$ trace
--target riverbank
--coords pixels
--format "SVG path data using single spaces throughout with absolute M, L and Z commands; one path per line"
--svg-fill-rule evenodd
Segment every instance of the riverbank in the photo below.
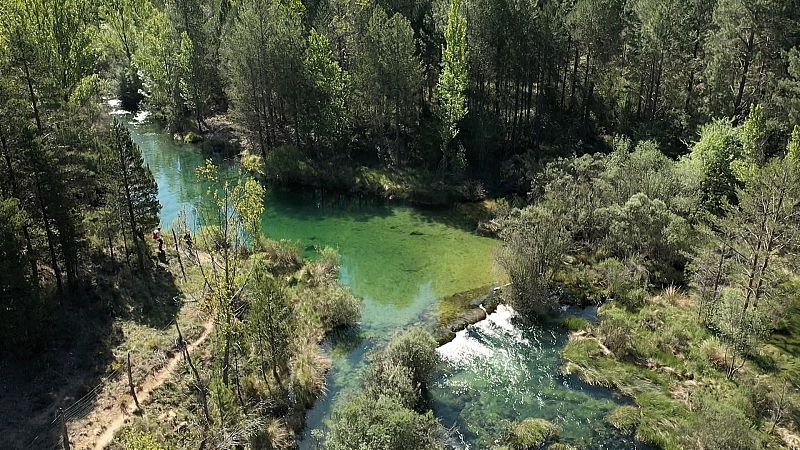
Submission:
M 128 373 L 136 386 L 140 387 L 179 353 L 175 323 L 179 324 L 186 342 L 193 342 L 201 336 L 206 328 L 207 316 L 197 300 L 202 296 L 202 284 L 198 267 L 183 255 L 183 271 L 174 249 L 167 246 L 164 257 L 153 258 L 143 274 L 121 261 L 113 261 L 98 256 L 94 284 L 82 298 L 82 302 L 64 305 L 67 317 L 63 324 L 54 324 L 59 340 L 52 350 L 24 363 L 4 367 L 0 399 L 0 412 L 11 429 L 0 429 L 1 441 L 11 448 L 47 448 L 63 438 L 59 409 L 63 411 L 66 433 L 75 449 L 91 449 L 111 421 L 110 417 L 120 411 L 133 409 Z
M 225 442 L 229 439 L 263 439 L 278 448 L 290 447 L 304 427 L 306 412 L 325 389 L 325 374 L 332 366 L 320 347 L 323 339 L 334 330 L 354 324 L 358 314 L 358 301 L 337 282 L 338 256 L 330 249 L 321 249 L 319 257 L 313 261 L 302 259 L 298 246 L 283 242 L 261 241 L 258 251 L 239 263 L 244 276 L 252 279 L 244 295 L 248 300 L 237 309 L 235 329 L 249 336 L 242 349 L 232 351 L 230 366 L 226 367 L 223 362 L 227 355 L 223 343 L 229 329 L 217 316 L 213 333 L 207 329 L 210 338 L 197 343 L 191 350 L 191 360 L 185 356 L 175 363 L 176 370 L 164 375 L 160 383 L 147 390 L 147 398 L 142 400 L 135 414 L 124 414 L 123 423 L 115 423 L 120 432 L 105 437 L 111 449 L 128 449 L 142 442 L 153 442 L 164 448 L 178 447 L 185 442 Z M 254 362 L 255 355 L 248 351 L 251 345 L 257 347 L 255 323 L 260 320 L 276 320 L 277 310 L 270 310 L 269 316 L 259 315 L 258 290 L 265 276 L 276 290 L 269 295 L 283 295 L 296 319 L 286 338 L 288 349 L 286 366 L 267 372 L 266 361 Z M 206 274 L 217 269 L 214 260 L 222 257 L 209 255 L 198 269 L 205 265 Z M 203 288 L 202 305 L 213 305 L 213 292 Z M 232 413 L 240 407 L 247 412 L 243 415 Z M 277 357 L 275 349 L 270 349 L 271 358 Z M 230 371 L 229 384 L 222 381 Z M 286 397 L 285 392 L 292 392 L 291 398 Z M 277 302 L 276 297 L 270 297 L 271 302 Z
M 621 431 L 657 448 L 669 449 L 686 448 L 728 449 L 736 448 L 797 449 L 799 444 L 800 395 L 798 380 L 800 329 L 797 325 L 797 299 L 793 299 L 795 314 L 788 316 L 793 318 L 769 340 L 760 345 L 742 364 L 733 377 L 726 376 L 730 355 L 727 347 L 700 322 L 695 297 L 670 289 L 651 297 L 640 309 L 629 310 L 610 301 L 599 309 L 600 323 L 586 323 L 583 331 L 573 332 L 563 354 L 563 373 L 576 375 L 589 384 L 610 388 L 632 399 L 633 404 L 619 407 L 606 417 L 606 421 Z
M 265 157 L 249 149 L 247 140 L 226 116 L 216 116 L 207 120 L 208 130 L 201 135 L 193 131 L 172 134 L 173 140 L 178 143 L 195 145 L 206 155 L 215 155 L 227 159 L 239 159 L 247 170 L 267 183 L 290 188 L 317 189 L 405 202 L 419 207 L 445 207 L 463 204 L 468 205 L 465 209 L 473 219 L 476 226 L 482 221 L 491 219 L 491 211 L 485 212 L 487 204 L 490 210 L 495 203 L 484 182 L 447 177 L 440 172 L 407 166 L 401 167 L 362 163 L 352 158 L 339 156 L 320 161 L 310 157 L 293 145 L 286 145 L 271 149 Z

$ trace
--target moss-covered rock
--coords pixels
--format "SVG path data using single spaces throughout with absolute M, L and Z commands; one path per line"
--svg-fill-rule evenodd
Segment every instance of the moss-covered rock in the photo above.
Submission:
M 556 440 L 560 432 L 560 428 L 556 425 L 546 420 L 537 418 L 528 418 L 516 424 L 512 430 L 508 438 L 508 442 L 514 450 L 532 450 L 543 449 L 547 444 Z

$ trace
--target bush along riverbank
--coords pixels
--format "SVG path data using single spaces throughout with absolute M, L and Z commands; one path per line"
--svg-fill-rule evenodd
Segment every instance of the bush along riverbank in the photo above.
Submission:
M 432 412 L 426 408 L 424 393 L 427 381 L 438 364 L 437 343 L 433 335 L 423 328 L 412 327 L 394 336 L 384 348 L 373 354 L 369 365 L 363 374 L 361 389 L 334 409 L 329 431 L 325 437 L 324 448 L 328 450 L 371 449 L 397 449 L 444 450 L 444 431 Z

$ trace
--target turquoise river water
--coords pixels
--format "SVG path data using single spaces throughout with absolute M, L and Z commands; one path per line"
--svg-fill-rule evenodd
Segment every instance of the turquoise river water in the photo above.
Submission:
M 325 344 L 334 364 L 328 376 L 328 391 L 308 413 L 308 430 L 323 428 L 336 402 L 343 401 L 356 385 L 367 353 L 407 325 L 437 317 L 438 299 L 458 292 L 499 283 L 502 278 L 492 259 L 498 241 L 473 234 L 451 211 L 422 210 L 408 206 L 316 192 L 294 193 L 268 189 L 262 230 L 271 238 L 299 241 L 309 257 L 316 246 L 333 246 L 341 253 L 341 280 L 362 300 L 362 317 L 358 328 Z M 511 309 L 502 307 L 489 318 L 461 332 L 455 340 L 439 349 L 444 362 L 430 389 L 431 405 L 445 427 L 452 428 L 452 448 L 488 449 L 499 436 L 503 420 L 518 420 L 528 417 L 542 417 L 562 425 L 564 441 L 592 448 L 636 448 L 634 443 L 609 431 L 602 418 L 622 401 L 607 391 L 589 387 L 576 380 L 559 376 L 559 353 L 568 338 L 564 329 L 526 323 L 515 317 Z M 168 227 L 181 211 L 191 211 L 202 203 L 208 186 L 196 181 L 195 170 L 205 159 L 195 147 L 178 144 L 141 116 L 128 119 L 133 139 L 140 147 L 158 185 L 162 224 Z M 314 448 L 310 431 L 305 432 L 300 448 Z M 237 169 L 230 165 L 224 167 L 232 174 Z

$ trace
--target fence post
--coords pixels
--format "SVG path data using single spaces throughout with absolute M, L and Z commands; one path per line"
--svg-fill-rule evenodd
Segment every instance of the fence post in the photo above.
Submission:
M 64 416 L 64 412 L 62 408 L 59 408 L 58 412 L 60 425 L 61 429 L 63 450 L 71 450 L 68 432 Z
M 141 409 L 135 389 L 132 377 L 132 367 L 131 363 L 130 350 L 127 354 L 128 370 L 128 378 L 131 396 L 133 397 L 134 402 L 137 409 Z
M 198 391 L 200 398 L 206 421 L 204 425 L 206 429 L 210 423 L 210 416 L 206 394 L 205 387 L 195 366 L 193 363 L 187 344 L 182 335 L 176 318 L 175 324 L 178 335 L 179 346 L 181 347 L 184 356 L 194 376 L 195 381 L 195 385 Z
M 186 282 L 186 276 L 179 249 L 178 244 L 178 239 L 174 228 L 171 229 L 174 241 L 175 248 L 178 259 L 184 282 Z

